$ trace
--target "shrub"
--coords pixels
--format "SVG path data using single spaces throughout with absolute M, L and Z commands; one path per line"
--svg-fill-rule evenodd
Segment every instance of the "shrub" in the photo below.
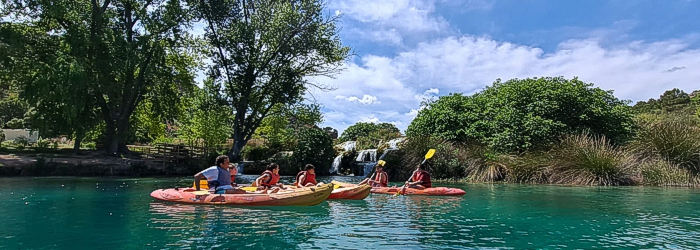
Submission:
M 14 141 L 15 147 L 18 149 L 23 149 L 27 146 L 29 145 L 29 138 L 28 138 L 25 136 L 20 136 L 14 139 Z
M 241 151 L 242 158 L 247 160 L 250 161 L 264 161 L 268 159 L 278 152 L 264 145 L 260 146 L 256 146 L 248 145 Z
M 507 167 L 507 172 L 505 181 L 513 183 L 548 183 L 548 177 L 547 171 L 548 163 L 548 154 L 541 152 L 532 152 L 517 157 L 513 157 L 508 160 Z
M 560 143 L 550 151 L 549 157 L 551 157 L 548 164 L 549 182 L 557 184 L 592 185 L 631 185 L 639 182 L 640 175 L 637 167 L 642 163 L 638 156 L 614 146 L 603 136 L 592 136 L 584 132 L 585 133 L 564 136 Z
M 697 178 L 688 170 L 680 167 L 677 165 L 661 159 L 654 158 L 641 165 L 642 185 L 663 186 L 693 186 L 700 185 Z
M 1 128 L 0 130 L 0 143 L 6 140 L 4 139 L 6 138 L 3 130 Z
M 470 96 L 455 94 L 440 97 L 437 101 L 431 102 L 419 112 L 406 131 L 407 136 L 415 136 L 434 135 L 451 141 L 464 142 L 477 141 L 503 153 L 520 152 L 535 149 L 547 149 L 556 142 L 556 138 L 564 134 L 589 130 L 595 134 L 602 134 L 616 143 L 625 142 L 633 129 L 632 113 L 626 101 L 618 100 L 612 93 L 576 79 L 567 80 L 561 77 L 513 79 L 506 82 L 497 81 L 483 91 Z
M 85 142 L 87 143 L 82 143 L 81 146 L 90 150 L 95 150 L 96 148 L 96 143 L 94 142 Z
M 673 118 L 647 122 L 642 122 L 638 131 L 633 141 L 629 146 L 630 149 L 646 157 L 660 157 L 680 166 L 688 169 L 696 173 L 700 171 L 700 128 L 689 124 L 682 119 L 671 119 Z
M 298 138 L 292 157 L 292 164 L 297 171 L 302 169 L 307 164 L 313 164 L 315 167 L 315 172 L 319 174 L 328 174 L 333 160 L 335 156 L 335 151 L 333 147 L 333 141 L 329 135 L 322 130 L 317 128 L 306 128 L 299 131 Z

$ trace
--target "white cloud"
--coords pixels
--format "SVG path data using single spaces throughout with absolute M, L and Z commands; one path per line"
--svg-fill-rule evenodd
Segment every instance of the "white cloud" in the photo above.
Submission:
M 365 105 L 374 104 L 379 104 L 382 102 L 378 101 L 376 96 L 366 95 L 366 94 L 361 98 L 354 96 L 346 97 L 342 95 L 338 95 L 334 98 L 348 101 L 349 102 L 357 102 Z
M 443 32 L 449 25 L 442 17 L 433 15 L 435 8 L 435 4 L 434 0 L 383 0 L 379 1 L 371 0 L 340 0 L 331 4 L 331 8 L 336 8 L 336 13 L 341 12 L 348 18 L 358 21 L 367 27 L 359 27 L 352 30 L 359 37 L 377 42 L 388 43 L 394 45 L 399 44 L 403 41 L 403 37 L 413 35 L 421 35 L 427 32 Z
M 576 77 L 606 90 L 613 90 L 618 98 L 636 101 L 656 98 L 666 90 L 676 87 L 688 92 L 698 88 L 697 80 L 700 76 L 700 49 L 690 49 L 684 40 L 671 40 L 651 43 L 639 41 L 604 48 L 597 39 L 571 40 L 561 43 L 555 52 L 546 54 L 539 48 L 498 41 L 485 37 L 462 36 L 441 39 L 422 43 L 393 57 L 364 56 L 361 62 L 348 64 L 347 70 L 334 79 L 324 78 L 315 80 L 338 87 L 336 90 L 314 94 L 325 107 L 326 114 L 337 114 L 332 119 L 327 115 L 325 124 L 341 131 L 358 121 L 393 121 L 401 130 L 405 130 L 420 108 L 420 98 L 457 92 L 471 94 L 484 88 L 498 78 L 504 79 L 550 76 Z M 382 100 L 381 105 L 364 106 L 360 100 L 371 100 L 364 96 L 368 93 Z M 349 103 L 345 100 L 335 100 L 335 96 L 356 97 L 355 102 Z

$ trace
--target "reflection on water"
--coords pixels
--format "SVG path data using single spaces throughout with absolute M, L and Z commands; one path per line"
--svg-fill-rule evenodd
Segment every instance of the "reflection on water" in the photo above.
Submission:
M 661 248 L 700 249 L 700 191 L 693 189 L 648 188 L 640 187 L 578 187 L 511 185 L 451 185 L 467 190 L 467 195 L 460 197 L 397 196 L 371 194 L 367 199 L 359 201 L 328 201 L 312 207 L 245 207 L 178 204 L 156 201 L 148 196 L 152 189 L 191 185 L 191 178 L 158 179 L 34 178 L 0 178 L 0 249 L 74 249 L 76 245 L 98 246 L 102 249 L 208 249 L 216 248 L 315 249 L 463 249 L 476 248 L 523 249 L 588 249 L 605 248 L 620 249 Z M 249 183 L 256 176 L 237 176 L 238 183 Z M 358 183 L 359 179 L 343 177 L 337 180 Z M 321 181 L 330 182 L 330 178 L 318 177 Z

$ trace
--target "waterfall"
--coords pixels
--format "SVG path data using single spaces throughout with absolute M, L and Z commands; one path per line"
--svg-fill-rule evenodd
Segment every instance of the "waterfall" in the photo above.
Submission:
M 369 155 L 369 161 L 373 161 L 372 162 L 376 161 L 377 149 L 366 149 L 368 150 L 363 150 L 359 152 L 357 157 L 356 160 L 358 162 L 365 162 L 365 158 Z
M 332 164 L 330 171 L 330 173 L 338 173 L 339 169 L 342 159 L 342 154 L 335 157 L 335 158 Z
M 370 177 L 370 173 L 372 172 L 374 167 L 376 164 L 371 163 L 369 164 L 365 164 L 364 167 L 364 172 L 363 172 L 365 177 Z
M 401 138 L 399 138 L 393 139 L 387 142 L 388 145 L 389 143 L 389 148 L 399 148 L 397 147 L 398 143 L 399 143 L 405 139 L 405 137 Z
M 345 151 L 351 151 L 355 149 L 356 145 L 356 141 L 347 141 L 342 143 L 341 142 L 340 146 L 343 147 Z

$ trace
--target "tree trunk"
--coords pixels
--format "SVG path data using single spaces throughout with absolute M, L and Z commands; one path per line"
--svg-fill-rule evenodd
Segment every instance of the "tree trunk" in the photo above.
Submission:
M 247 139 L 245 141 L 242 135 L 234 135 L 234 141 L 229 157 L 230 158 L 230 162 L 239 162 L 242 160 L 241 153 L 242 149 L 244 148 L 247 143 Z
M 114 124 L 111 120 L 107 120 L 109 121 L 106 121 L 106 128 L 105 149 L 105 153 L 110 154 L 108 155 L 113 155 L 118 152 L 118 141 L 119 143 L 118 136 L 116 127 Z
M 74 142 L 74 146 L 73 151 L 74 155 L 78 155 L 80 151 L 80 147 L 85 135 L 85 131 L 81 129 L 80 128 L 77 132 L 76 130 L 76 136 Z

